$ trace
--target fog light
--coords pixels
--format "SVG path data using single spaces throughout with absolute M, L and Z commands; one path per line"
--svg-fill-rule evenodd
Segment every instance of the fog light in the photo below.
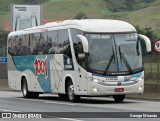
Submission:
M 141 85 L 138 89 L 139 91 L 142 90 L 142 86 Z
M 144 78 L 138 78 L 137 81 L 139 81 L 139 82 L 144 80 L 142 79 Z
M 98 89 L 97 88 L 93 88 L 94 93 L 95 92 L 98 92 Z

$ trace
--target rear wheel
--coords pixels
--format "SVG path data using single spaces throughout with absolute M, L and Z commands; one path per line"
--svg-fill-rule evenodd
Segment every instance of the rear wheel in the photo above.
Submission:
M 80 97 L 81 96 L 75 95 L 74 90 L 74 86 L 71 80 L 70 82 L 69 80 L 68 85 L 67 92 L 69 101 L 74 102 L 75 102 L 79 101 Z
M 35 98 L 39 97 L 39 93 L 33 92 L 29 92 L 28 89 L 28 85 L 25 77 L 22 82 L 22 88 L 21 86 L 22 93 L 24 98 Z
M 123 102 L 124 98 L 125 100 L 125 95 L 114 95 L 113 97 L 116 103 L 117 102 Z

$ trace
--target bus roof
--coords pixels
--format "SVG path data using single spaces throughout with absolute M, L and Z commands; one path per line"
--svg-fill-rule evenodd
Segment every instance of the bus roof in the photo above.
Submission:
M 34 27 L 19 31 L 12 32 L 8 35 L 10 36 L 14 36 L 15 35 L 31 33 L 40 32 L 48 31 L 53 30 L 61 29 L 74 28 L 79 29 L 86 32 L 97 32 L 114 33 L 131 32 L 136 32 L 136 29 L 130 24 L 126 22 L 118 20 L 114 20 L 100 19 L 84 19 L 80 20 L 68 20 L 55 22 L 51 22 L 41 26 Z

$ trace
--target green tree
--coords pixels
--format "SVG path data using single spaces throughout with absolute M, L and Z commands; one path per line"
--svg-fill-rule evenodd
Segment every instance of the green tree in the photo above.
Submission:
M 149 55 L 156 56 L 156 53 L 154 51 L 154 42 L 157 38 L 157 36 L 152 29 L 152 28 L 145 26 L 147 27 L 143 28 L 139 26 L 135 26 L 135 27 L 137 31 L 137 33 L 145 35 L 151 40 L 151 48 L 153 50 L 149 53 Z M 146 53 L 146 49 L 145 42 L 143 40 L 139 42 L 141 42 L 141 43 L 143 55 L 145 58 L 144 59 L 146 60 L 151 60 L 149 58 L 151 57 L 149 56 L 145 56 L 148 55 L 147 51 Z M 155 58 L 151 58 L 154 63 L 156 60 Z
M 135 0 L 125 0 L 126 8 L 126 9 L 130 11 L 133 10 L 134 10 L 135 2 Z

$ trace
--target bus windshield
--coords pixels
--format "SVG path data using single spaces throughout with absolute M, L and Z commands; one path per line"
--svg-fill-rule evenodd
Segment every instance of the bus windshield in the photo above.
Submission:
M 85 34 L 89 44 L 89 70 L 90 70 L 96 73 L 102 73 L 106 75 L 117 75 L 135 73 L 139 71 L 142 71 L 142 55 L 140 43 L 138 40 L 138 36 L 137 33 L 125 33 L 123 34 Z

